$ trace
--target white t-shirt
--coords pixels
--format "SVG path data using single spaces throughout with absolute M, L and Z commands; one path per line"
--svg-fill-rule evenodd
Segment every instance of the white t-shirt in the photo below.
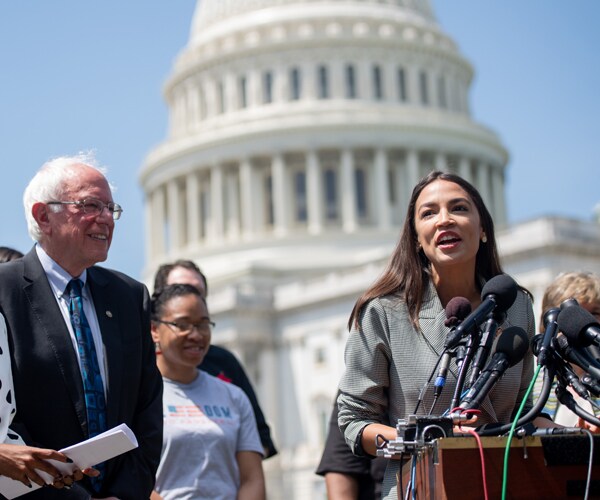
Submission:
M 162 454 L 157 474 L 155 490 L 166 500 L 176 499 L 181 500 L 230 500 L 236 498 L 240 483 L 236 453 L 240 451 L 253 451 L 262 455 L 263 451 L 250 401 L 240 388 L 216 378 L 200 370 L 198 377 L 191 384 L 182 384 L 163 377 L 164 385 L 163 403 L 164 431 Z

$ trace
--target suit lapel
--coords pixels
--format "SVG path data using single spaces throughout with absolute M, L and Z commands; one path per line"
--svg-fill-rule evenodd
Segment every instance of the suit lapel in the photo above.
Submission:
M 119 327 L 119 316 L 118 297 L 114 297 L 109 290 L 109 283 L 104 276 L 93 268 L 88 268 L 88 276 L 95 309 L 101 333 L 106 363 L 108 384 L 107 391 L 107 424 L 109 428 L 119 424 L 118 408 L 121 406 L 113 403 L 120 399 L 121 394 L 124 360 L 122 356 L 122 338 Z
M 84 434 L 87 427 L 87 422 L 83 384 L 81 374 L 69 331 L 42 266 L 34 249 L 24 257 L 24 277 L 25 283 L 23 290 L 29 302 L 31 309 L 31 313 L 37 323 L 40 341 L 45 342 L 53 353 L 59 370 L 62 375 L 66 389 L 69 394 Z

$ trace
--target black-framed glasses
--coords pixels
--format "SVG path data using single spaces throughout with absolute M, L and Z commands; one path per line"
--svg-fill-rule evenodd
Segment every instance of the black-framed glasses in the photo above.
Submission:
M 215 323 L 213 321 L 205 319 L 199 322 L 195 323 L 184 321 L 174 321 L 158 320 L 158 319 L 154 322 L 168 325 L 177 335 L 188 335 L 195 329 L 202 334 L 211 332 L 211 329 L 215 327 Z
M 116 220 L 120 219 L 123 209 L 119 204 L 112 202 L 105 203 L 99 199 L 93 198 L 87 198 L 77 201 L 52 201 L 45 203 L 49 205 L 75 205 L 78 209 L 82 210 L 85 215 L 98 216 L 103 212 L 104 208 L 107 208 L 111 214 L 113 219 Z

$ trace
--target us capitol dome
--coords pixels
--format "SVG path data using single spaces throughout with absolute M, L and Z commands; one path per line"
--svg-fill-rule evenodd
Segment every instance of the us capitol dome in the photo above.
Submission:
M 170 112 L 167 138 L 147 155 L 140 176 L 146 204 L 146 277 L 149 284 L 158 265 L 181 257 L 196 261 L 209 280 L 209 308 L 217 323 L 212 342 L 230 347 L 242 361 L 253 382 L 280 453 L 264 462 L 269 498 L 302 499 L 325 498 L 323 480 L 314 474 L 323 447 L 331 407 L 343 366 L 346 324 L 355 299 L 378 277 L 397 240 L 413 186 L 432 169 L 452 171 L 471 181 L 479 189 L 499 229 L 506 225 L 505 172 L 509 154 L 494 132 L 471 118 L 468 94 L 474 71 L 449 35 L 439 27 L 429 0 L 198 0 L 187 44 L 177 57 L 163 91 Z M 531 254 L 531 233 L 543 235 L 539 242 L 548 244 L 549 227 L 538 225 L 504 241 L 513 257 L 508 263 L 534 280 L 524 284 L 538 290 L 556 266 L 547 264 L 543 275 L 521 261 Z M 573 225 L 559 222 L 565 231 L 573 231 Z

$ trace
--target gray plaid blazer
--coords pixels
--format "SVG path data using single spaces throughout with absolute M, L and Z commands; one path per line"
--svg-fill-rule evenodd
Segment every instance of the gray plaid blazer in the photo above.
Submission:
M 411 324 L 406 303 L 398 294 L 371 300 L 364 308 L 359 319 L 361 330 L 354 328 L 350 332 L 345 351 L 346 370 L 341 380 L 338 400 L 340 428 L 353 452 L 360 454 L 362 448 L 358 442 L 361 431 L 368 424 L 381 423 L 395 427 L 398 419 L 414 413 L 419 396 L 443 350 L 448 331 L 444 323 L 446 316 L 434 286 L 430 284 L 425 292 L 419 316 L 419 331 Z M 510 422 L 513 413 L 521 402 L 533 375 L 533 356 L 529 352 L 524 360 L 509 369 L 491 391 L 480 407 L 481 412 L 477 424 L 496 422 Z M 527 332 L 529 339 L 534 335 L 534 317 L 530 298 L 520 291 L 499 331 L 511 326 L 519 326 Z M 442 415 L 449 407 L 456 384 L 457 369 L 453 359 L 445 386 L 432 415 Z M 395 477 L 399 467 L 399 461 L 390 460 L 384 480 L 384 498 L 397 498 Z M 417 414 L 427 415 L 433 402 L 433 385 L 434 375 Z M 492 349 L 494 353 L 497 335 Z M 531 400 L 526 406 L 531 407 Z

